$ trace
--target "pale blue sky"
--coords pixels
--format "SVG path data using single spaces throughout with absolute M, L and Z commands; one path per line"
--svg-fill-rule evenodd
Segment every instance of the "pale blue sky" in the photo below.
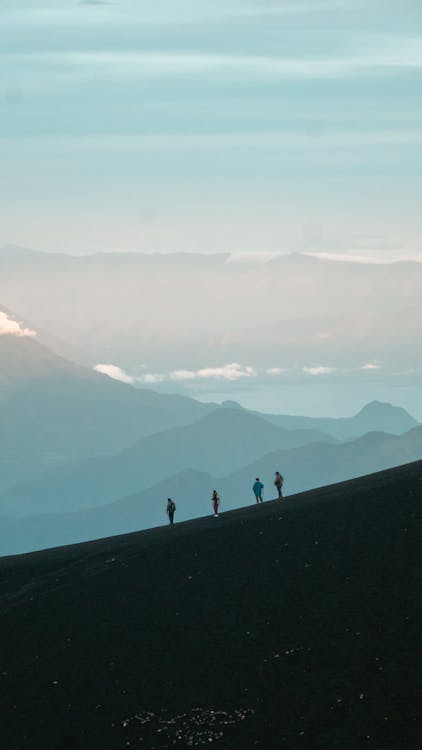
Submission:
M 422 8 L 420 0 L 255 0 L 122 0 L 112 3 L 59 0 L 0 0 L 0 244 L 15 243 L 41 249 L 82 253 L 102 250 L 267 252 L 307 250 L 403 257 L 422 253 L 419 199 L 422 179 L 422 75 Z

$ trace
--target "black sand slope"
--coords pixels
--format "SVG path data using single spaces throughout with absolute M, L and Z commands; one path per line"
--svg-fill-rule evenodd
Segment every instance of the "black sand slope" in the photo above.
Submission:
M 193 748 L 214 745 L 225 750 L 289 748 L 405 750 L 420 749 L 421 643 L 421 531 L 422 461 L 385 472 L 273 502 L 183 524 L 0 560 L 0 636 L 1 746 L 6 750 L 122 750 L 128 748 Z

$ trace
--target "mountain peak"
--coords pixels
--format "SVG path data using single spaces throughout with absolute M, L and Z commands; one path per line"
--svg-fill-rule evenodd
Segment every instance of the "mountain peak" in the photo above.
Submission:
M 371 416 L 383 414 L 400 413 L 407 416 L 411 418 L 411 416 L 403 407 L 395 406 L 388 402 L 383 402 L 378 400 L 374 400 L 369 402 L 360 410 L 356 416 L 364 415 L 368 416 L 371 415 Z
M 353 420 L 363 427 L 368 423 L 368 430 L 376 429 L 388 432 L 404 432 L 420 424 L 403 407 L 395 406 L 387 402 L 383 402 L 375 400 L 365 405 L 356 415 Z

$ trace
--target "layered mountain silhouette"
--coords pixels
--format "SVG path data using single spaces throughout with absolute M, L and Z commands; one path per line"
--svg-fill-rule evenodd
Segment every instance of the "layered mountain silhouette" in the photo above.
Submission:
M 402 436 L 395 436 L 382 433 L 370 433 L 354 441 L 343 444 L 313 444 L 289 450 L 272 452 L 237 471 L 223 477 L 216 477 L 204 471 L 186 469 L 142 491 L 103 506 L 80 511 L 30 514 L 30 498 L 28 494 L 26 511 L 19 519 L 13 512 L 13 495 L 2 506 L 3 517 L 0 529 L 0 554 L 13 554 L 54 546 L 73 543 L 160 525 L 166 522 L 165 509 L 167 497 L 171 496 L 177 505 L 176 520 L 183 521 L 211 512 L 211 493 L 215 487 L 221 495 L 223 510 L 239 508 L 247 502 L 254 503 L 252 488 L 255 477 L 259 476 L 264 483 L 264 499 L 272 501 L 277 494 L 273 485 L 274 472 L 279 469 L 285 477 L 284 494 L 289 497 L 293 494 L 350 479 L 417 460 L 422 456 L 422 427 L 418 427 Z
M 125 747 L 153 749 L 219 747 L 229 750 L 330 749 L 355 750 L 359 747 L 418 749 L 421 733 L 420 700 L 422 681 L 417 656 L 422 646 L 419 611 L 421 580 L 421 495 L 422 461 L 382 473 L 306 493 L 282 502 L 269 503 L 183 524 L 22 556 L 1 559 L 0 636 L 3 648 L 0 677 L 1 736 L 4 747 L 16 750 L 120 750 Z
M 195 420 L 214 408 L 183 396 L 158 394 L 149 389 L 137 389 L 59 357 L 32 337 L 26 336 L 2 335 L 0 339 L 0 401 L 1 405 L 0 444 L 2 465 L 9 461 L 8 468 L 3 469 L 11 481 L 63 460 L 70 460 L 90 455 L 110 453 L 129 445 L 143 435 Z
M 352 439 L 371 431 L 381 431 L 396 434 L 402 434 L 419 424 L 405 409 L 390 404 L 377 401 L 372 401 L 366 405 L 353 417 L 339 418 L 308 417 L 284 415 L 265 415 L 274 425 L 287 429 L 314 429 L 322 431 L 340 440 Z
M 0 511 L 20 515 L 32 515 L 36 512 L 63 512 L 105 504 L 124 495 L 168 479 L 179 472 L 190 468 L 199 471 L 205 471 L 216 476 L 222 476 L 273 450 L 296 447 L 317 441 L 334 442 L 329 436 L 315 430 L 283 430 L 276 427 L 263 418 L 243 410 L 223 408 L 212 412 L 193 424 L 157 433 L 138 440 L 126 450 L 116 455 L 97 458 L 67 467 L 61 466 L 47 473 L 39 479 L 15 485 L 0 498 Z
M 32 336 L 2 335 L 0 339 L 0 511 L 2 522 L 0 551 L 22 551 L 161 524 L 163 498 L 176 493 L 179 519 L 200 516 L 214 486 L 223 492 L 226 508 L 243 504 L 255 475 L 263 476 L 267 499 L 272 493 L 272 477 L 277 468 L 286 476 L 286 489 L 289 494 L 413 460 L 422 455 L 420 427 L 398 437 L 378 431 L 402 432 L 417 423 L 405 410 L 375 401 L 350 419 L 313 419 L 253 413 L 229 403 L 220 407 L 180 396 L 165 395 L 146 389 L 137 389 L 59 357 Z M 379 430 L 340 446 L 337 440 L 369 430 Z M 2 308 L 12 320 L 18 320 L 10 311 Z
M 422 452 L 422 427 L 416 427 L 403 435 L 397 436 L 379 432 L 368 433 L 358 439 L 341 444 L 314 444 L 287 451 L 277 451 L 269 454 L 247 466 L 241 472 L 237 472 L 226 478 L 225 491 L 229 497 L 239 497 L 239 484 L 247 477 L 259 476 L 267 479 L 263 495 L 268 498 L 274 495 L 272 481 L 275 470 L 280 470 L 285 477 L 285 493 L 290 494 L 364 475 L 420 459 Z

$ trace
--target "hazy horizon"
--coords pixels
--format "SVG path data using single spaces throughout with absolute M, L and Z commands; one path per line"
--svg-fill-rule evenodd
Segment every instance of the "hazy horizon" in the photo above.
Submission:
M 420 421 L 422 417 L 421 361 L 420 338 L 422 267 L 420 263 L 383 263 L 339 262 L 306 254 L 259 257 L 181 254 L 113 254 L 75 257 L 55 254 L 25 252 L 10 248 L 0 253 L 0 306 L 14 313 L 15 319 L 0 314 L 0 332 L 34 337 L 57 353 L 120 381 L 166 393 L 178 393 L 206 401 L 234 400 L 258 411 L 316 416 L 345 416 L 355 413 L 371 400 L 382 400 L 405 408 Z

